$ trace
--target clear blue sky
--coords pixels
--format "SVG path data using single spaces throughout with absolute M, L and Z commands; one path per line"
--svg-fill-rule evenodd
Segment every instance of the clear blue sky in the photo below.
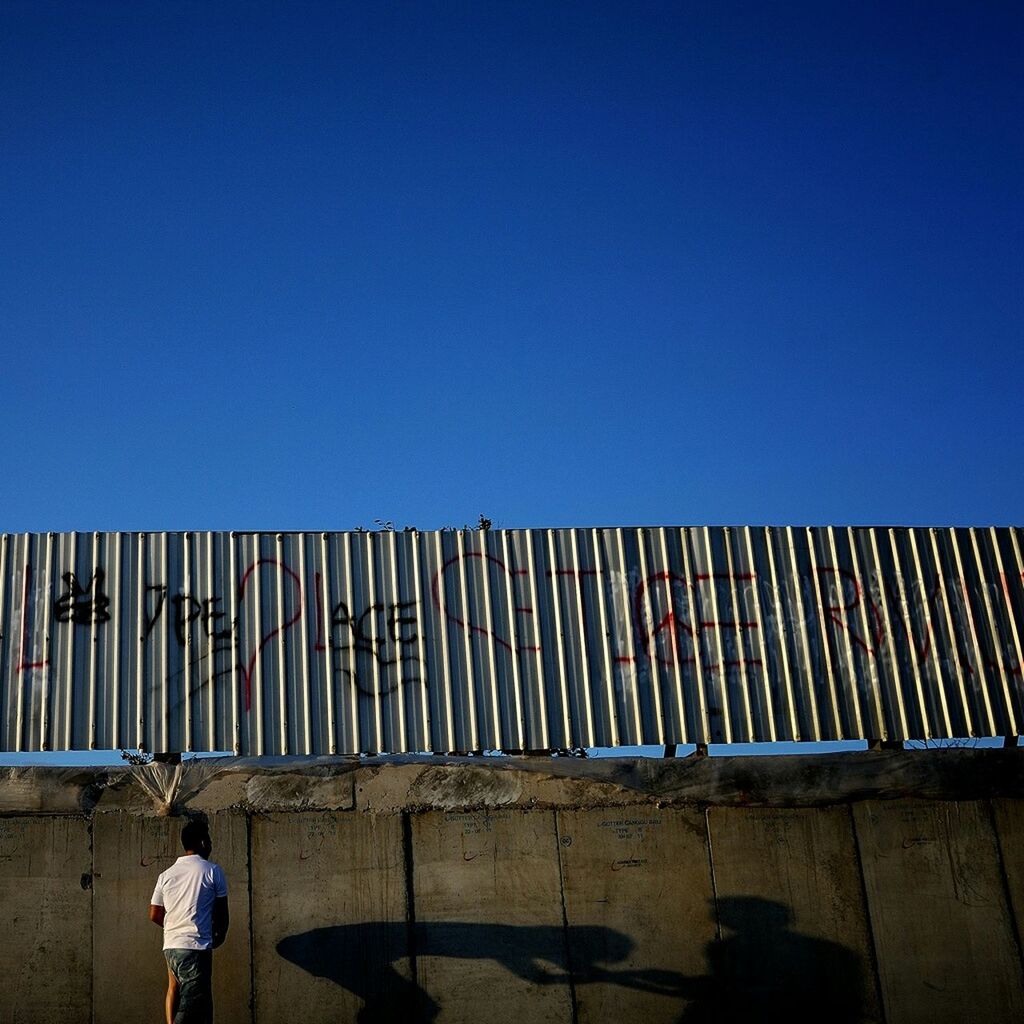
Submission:
M 381 518 L 426 529 L 473 522 L 482 511 L 502 526 L 686 523 L 1022 523 L 1021 452 L 1024 7 L 1017 3 L 243 3 L 4 3 L 0 7 L 0 499 L 0 530 L 347 529 Z

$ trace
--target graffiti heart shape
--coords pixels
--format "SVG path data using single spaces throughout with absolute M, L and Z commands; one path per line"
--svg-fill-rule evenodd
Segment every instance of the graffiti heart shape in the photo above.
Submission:
M 432 582 L 432 593 L 435 606 L 444 613 L 449 621 L 472 633 L 488 637 L 511 654 L 514 650 L 509 640 L 492 631 L 468 621 L 468 613 L 466 619 L 460 618 L 458 613 L 450 607 L 447 596 L 451 590 L 459 587 L 460 580 L 450 582 L 445 579 L 450 568 L 457 567 L 461 571 L 474 566 L 478 575 L 488 572 L 488 563 L 496 567 L 507 580 L 506 584 L 514 596 L 517 577 L 528 576 L 528 569 L 513 570 L 497 557 L 484 552 L 467 551 L 449 558 L 434 574 Z M 515 614 L 533 616 L 533 608 L 516 606 Z M 520 645 L 515 650 L 535 652 L 540 649 L 535 645 L 527 646 Z
M 240 580 L 238 592 L 239 616 L 246 596 L 247 585 L 261 566 L 274 566 L 289 577 L 294 585 L 294 601 L 295 611 L 291 618 L 262 633 L 247 658 L 243 654 L 240 659 L 245 691 L 245 708 L 248 713 L 251 706 L 251 683 L 256 664 L 263 650 L 272 639 L 295 625 L 302 616 L 302 586 L 298 575 L 282 562 L 276 559 L 258 558 L 248 568 Z

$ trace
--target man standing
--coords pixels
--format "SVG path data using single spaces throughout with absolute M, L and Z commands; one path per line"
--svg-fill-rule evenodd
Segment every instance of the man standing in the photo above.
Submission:
M 168 967 L 168 989 L 165 1002 L 166 1024 L 212 1024 L 212 950 L 223 944 L 229 922 L 226 880 L 222 868 L 208 860 L 213 847 L 207 826 L 199 821 L 189 821 L 182 830 L 181 839 L 185 854 L 158 877 L 149 908 L 149 919 L 163 928 L 163 948 Z

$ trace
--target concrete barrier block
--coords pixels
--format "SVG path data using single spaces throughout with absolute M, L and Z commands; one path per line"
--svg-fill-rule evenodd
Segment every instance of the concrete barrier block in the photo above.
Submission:
M 253 816 L 253 914 L 257 1020 L 266 1024 L 299 1019 L 305 1024 L 324 1024 L 359 1020 L 363 1022 L 411 1020 L 414 990 L 411 985 L 406 914 L 406 877 L 401 816 L 329 812 L 313 814 L 286 813 Z
M 785 1018 L 792 1024 L 873 1022 L 882 1020 L 865 899 L 852 823 L 847 807 L 813 809 L 713 808 L 707 812 L 721 937 L 711 950 L 708 1000 L 726 1020 L 758 1020 L 767 1004 L 785 1007 Z
M 433 812 L 413 817 L 415 940 L 417 978 L 421 1001 L 419 1019 L 447 1024 L 570 1022 L 573 1014 L 567 964 L 554 814 L 546 811 L 498 810 L 475 812 Z
M 986 802 L 893 801 L 856 804 L 854 812 L 887 1023 L 980 1021 L 1009 1023 L 1024 1020 L 1024 983 L 1004 889 L 999 856 Z
M 102 794 L 104 778 L 103 773 L 94 769 L 45 768 L 33 766 L 0 767 L 0 815 L 29 814 L 55 814 L 80 817 L 91 812 Z
M 1024 937 L 1024 803 L 1018 800 L 998 799 L 992 803 L 1004 871 L 1015 921 L 1018 942 Z
M 566 915 L 569 961 L 573 976 L 579 1024 L 634 1020 L 652 1024 L 673 1024 L 698 996 L 705 971 L 705 952 L 715 935 L 712 886 L 704 814 L 692 809 L 662 810 L 646 805 L 622 808 L 559 811 L 557 821 Z
M 0 933 L 0 959 L 3 981 L 0 985 L 0 1021 L 21 1024 L 52 1024 L 89 1019 L 92 995 L 91 938 L 91 854 L 88 821 L 79 817 L 0 818 L 0 905 L 4 927 Z
M 174 817 L 148 817 L 110 813 L 94 817 L 94 1024 L 123 1024 L 127 1021 L 162 1021 L 168 971 L 162 952 L 162 932 L 147 919 L 149 902 L 158 875 L 183 854 L 179 836 L 186 819 Z M 214 953 L 214 1001 L 217 1024 L 250 1024 L 250 984 L 247 822 L 243 815 L 224 813 L 209 817 L 214 860 L 224 868 L 229 888 L 230 929 L 226 943 Z

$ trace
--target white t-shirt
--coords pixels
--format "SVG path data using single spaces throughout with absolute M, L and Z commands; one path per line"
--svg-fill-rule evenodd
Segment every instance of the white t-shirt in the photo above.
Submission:
M 227 896 L 226 878 L 220 866 L 196 854 L 180 856 L 173 865 L 159 875 L 150 903 L 165 908 L 163 931 L 163 949 L 207 950 L 213 947 L 212 913 L 214 898 Z

